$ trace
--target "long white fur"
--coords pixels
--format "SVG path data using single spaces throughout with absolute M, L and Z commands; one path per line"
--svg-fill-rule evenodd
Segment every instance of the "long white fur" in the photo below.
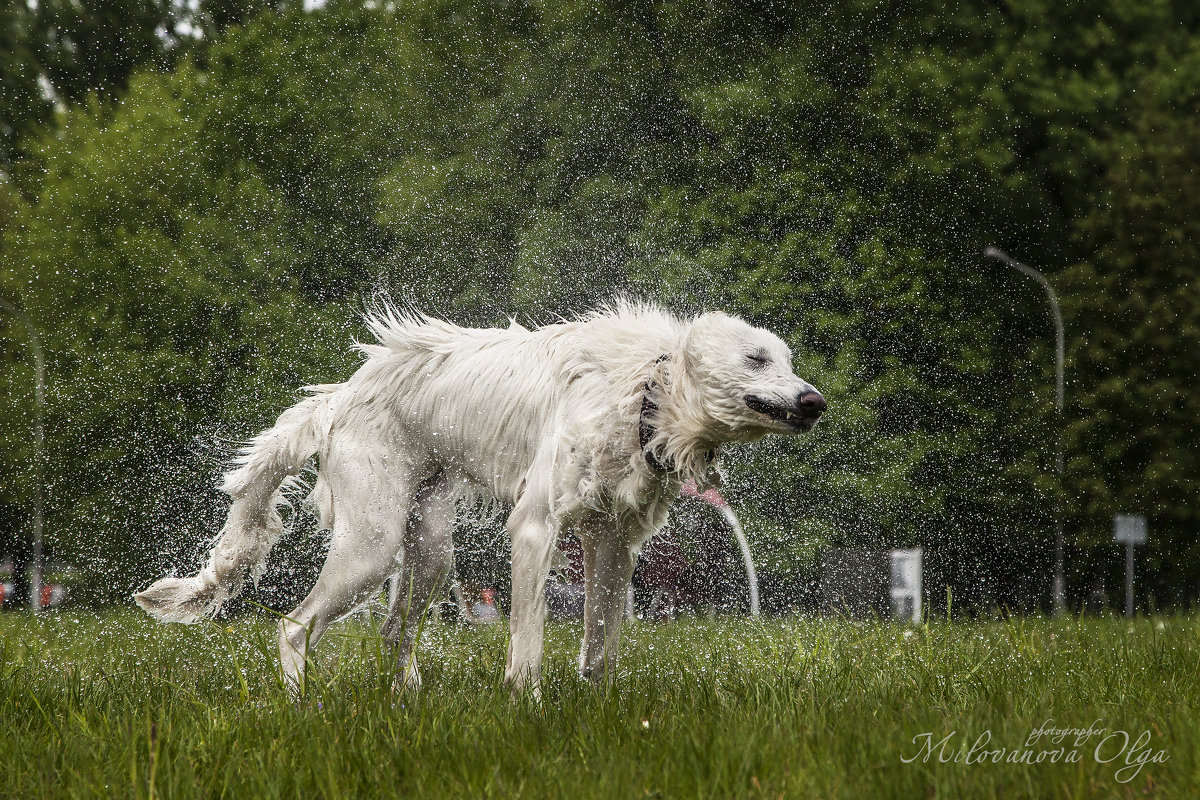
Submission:
M 382 581 L 399 574 L 409 607 L 392 609 L 384 629 L 400 641 L 399 657 L 411 683 L 420 679 L 410 653 L 415 640 L 412 608 L 421 608 L 449 570 L 455 498 L 471 485 L 514 507 L 507 521 L 513 545 L 513 599 L 507 680 L 517 687 L 539 680 L 546 573 L 557 537 L 566 527 L 576 527 L 584 544 L 587 599 L 581 671 L 596 678 L 615 664 L 620 611 L 638 548 L 661 524 L 684 479 L 706 484 L 714 475 L 708 456 L 720 443 L 797 431 L 746 406 L 750 394 L 790 406 L 798 395 L 815 390 L 792 373 L 790 350 L 775 335 L 721 313 L 683 320 L 653 306 L 622 302 L 577 319 L 537 328 L 468 329 L 418 314 L 384 308 L 366 319 L 377 343 L 357 345 L 367 360 L 345 383 L 309 387 L 307 396 L 249 443 L 222 485 L 234 504 L 202 570 L 191 577 L 162 579 L 134 597 L 141 607 L 164 621 L 193 622 L 213 614 L 258 571 L 281 532 L 281 489 L 316 454 L 321 464 L 310 498 L 333 537 L 328 558 L 313 592 L 281 623 L 280 650 L 284 673 L 293 687 L 302 687 L 308 652 L 329 624 L 378 591 Z M 653 436 L 646 448 L 672 470 L 658 471 L 648 463 L 639 440 L 639 423 L 648 381 L 653 385 Z M 748 363 L 749 353 L 768 354 L 769 368 Z

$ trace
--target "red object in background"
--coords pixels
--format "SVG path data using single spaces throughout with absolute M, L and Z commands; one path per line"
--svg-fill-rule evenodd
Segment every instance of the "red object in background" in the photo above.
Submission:
M 703 563 L 697 564 L 691 563 L 680 543 L 677 533 L 665 528 L 644 543 L 634 587 L 649 592 L 659 599 L 666 598 L 668 610 L 655 618 L 666 618 L 673 615 L 679 603 L 699 603 L 703 597 L 697 587 L 703 584 L 706 568 Z M 584 578 L 582 546 L 578 538 L 572 534 L 556 542 L 566 564 L 557 569 L 570 585 L 582 586 Z M 728 503 L 715 487 L 700 493 L 694 482 L 686 482 L 681 488 L 681 495 L 704 503 L 721 511 L 725 515 L 730 514 Z M 712 531 L 693 532 L 698 536 L 701 547 L 713 548 Z
M 699 499 L 717 508 L 723 508 L 728 506 L 727 502 L 715 488 L 711 488 L 703 492 L 699 492 L 694 482 L 688 481 L 683 484 L 681 488 L 681 494 L 685 496 Z
M 676 536 L 670 531 L 664 529 L 645 542 L 642 552 L 640 565 L 641 571 L 639 578 L 642 586 L 650 588 L 670 591 L 675 595 L 682 595 L 684 579 L 690 568 L 689 562 Z
M 41 587 L 39 607 L 43 609 L 62 604 L 66 594 L 64 587 L 58 584 L 45 584 Z M 14 596 L 14 585 L 9 582 L 0 582 L 0 606 L 7 600 L 15 606 L 19 606 L 25 602 L 23 598 L 19 599 Z
M 564 567 L 560 569 L 560 572 L 570 584 L 582 584 L 584 580 L 584 573 L 582 544 L 576 535 L 560 538 L 556 545 L 562 554 L 566 563 Z

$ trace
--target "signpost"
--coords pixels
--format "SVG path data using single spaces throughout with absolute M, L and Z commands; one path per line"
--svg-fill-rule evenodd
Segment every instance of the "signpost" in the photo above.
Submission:
M 894 549 L 890 551 L 891 574 L 890 590 L 892 617 L 919 624 L 922 622 L 922 573 L 923 549 L 919 547 L 910 549 Z
M 1114 541 L 1126 544 L 1126 604 L 1125 613 L 1127 617 L 1133 616 L 1133 549 L 1135 545 L 1145 544 L 1147 540 L 1147 521 L 1144 515 L 1117 514 L 1114 518 Z

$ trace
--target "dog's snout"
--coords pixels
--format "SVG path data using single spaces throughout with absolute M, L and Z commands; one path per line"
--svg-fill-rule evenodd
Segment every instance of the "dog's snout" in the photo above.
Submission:
M 827 407 L 827 403 L 825 399 L 819 392 L 812 390 L 801 392 L 797 400 L 797 407 L 801 408 L 807 414 L 814 416 L 818 416 L 824 412 Z

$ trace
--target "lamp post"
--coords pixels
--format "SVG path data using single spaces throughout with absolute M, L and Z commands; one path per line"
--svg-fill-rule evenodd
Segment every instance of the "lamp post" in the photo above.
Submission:
M 30 583 L 30 603 L 34 613 L 40 610 L 43 574 L 43 534 L 44 504 L 43 500 L 44 434 L 45 376 L 44 357 L 40 339 L 29 317 L 5 299 L 0 298 L 0 307 L 22 321 L 26 327 L 35 367 L 35 459 L 34 478 L 35 486 L 33 511 L 32 572 Z
M 1059 490 L 1055 500 L 1056 531 L 1055 536 L 1055 562 L 1052 591 L 1055 614 L 1061 614 L 1065 607 L 1064 564 L 1064 534 L 1063 530 L 1062 493 L 1064 458 L 1062 432 L 1064 408 L 1064 329 L 1061 311 L 1057 298 L 1048 280 L 1040 271 L 1016 260 L 994 246 L 990 246 L 984 249 L 984 256 L 1016 269 L 1036 280 L 1044 290 L 1049 300 L 1056 336 L 1056 406 L 1058 418 L 1056 470 L 1058 478 Z

